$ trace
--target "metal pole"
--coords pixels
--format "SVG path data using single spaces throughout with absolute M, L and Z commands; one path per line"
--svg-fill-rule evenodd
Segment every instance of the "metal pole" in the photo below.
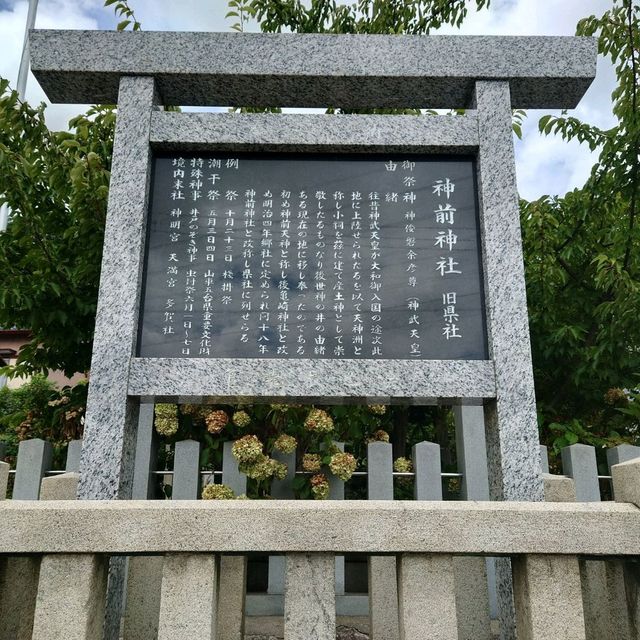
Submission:
M 29 31 L 34 28 L 38 4 L 38 0 L 29 0 L 29 4 L 22 54 L 18 75 L 17 88 L 20 100 L 24 100 L 27 80 L 30 64 L 29 46 L 28 39 Z
M 29 44 L 28 39 L 29 31 L 34 28 L 38 4 L 38 0 L 29 0 L 29 4 L 22 52 L 17 81 L 17 92 L 21 101 L 25 100 L 26 85 L 30 66 Z M 0 205 L 0 233 L 6 231 L 10 214 L 10 210 L 7 204 Z
M 10 211 L 8 205 L 5 203 L 0 206 L 0 233 L 4 232 L 7 228 L 9 215 Z

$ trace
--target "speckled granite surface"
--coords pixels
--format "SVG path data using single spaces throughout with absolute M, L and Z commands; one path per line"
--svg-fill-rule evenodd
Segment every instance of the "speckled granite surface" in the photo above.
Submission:
M 149 170 L 149 135 L 150 111 L 157 98 L 153 78 L 123 78 L 121 84 L 105 237 L 88 402 L 80 469 L 79 499 L 105 500 L 131 497 L 134 455 L 139 403 L 127 395 L 127 372 L 130 358 L 135 348 L 139 292 L 139 272 L 144 244 Z M 105 640 L 114 640 L 118 637 L 124 580 L 126 567 L 124 558 L 112 558 L 110 562 L 104 633 Z
M 481 208 L 481 222 L 489 343 L 490 352 L 494 361 L 498 399 L 485 413 L 492 498 L 510 500 L 543 500 L 543 490 L 539 446 L 522 251 L 508 87 L 507 83 L 479 82 L 477 93 L 481 145 L 479 154 L 478 173 Z
M 485 406 L 485 424 L 490 490 L 493 499 L 543 501 L 543 486 L 529 332 L 512 132 L 509 87 L 507 82 L 478 82 L 476 90 L 480 141 L 478 172 L 486 304 L 490 353 L 495 367 L 497 399 Z M 511 640 L 516 637 L 511 565 L 508 557 L 496 560 L 496 581 L 502 640 Z
M 390 107 L 452 108 L 469 106 L 476 79 L 509 80 L 514 108 L 574 108 L 595 76 L 596 39 L 561 37 L 529 37 L 285 34 L 80 31 L 37 31 L 31 32 L 32 71 L 52 102 L 78 103 L 115 103 L 120 75 L 154 75 L 165 104 L 194 105 L 232 105 L 371 108 Z
M 150 162 L 149 136 L 150 114 L 156 98 L 153 78 L 123 78 L 120 94 L 103 254 L 85 431 L 80 471 L 79 497 L 83 499 L 109 499 L 130 497 L 137 424 L 138 404 L 127 396 L 127 374 L 137 335 L 140 288 L 140 274 L 144 245 Z
M 342 153 L 376 151 L 407 153 L 476 153 L 478 145 L 478 127 L 477 114 L 472 111 L 462 116 L 358 115 L 189 113 L 155 112 L 151 121 L 151 141 L 155 149 L 188 151 L 211 149 L 238 151 L 338 152 Z
M 337 626 L 336 629 L 336 640 L 369 640 L 369 635 L 361 632 L 357 629 L 349 627 Z M 244 640 L 283 640 L 283 635 L 255 635 L 245 635 Z
M 438 398 L 442 403 L 463 399 L 470 403 L 495 396 L 493 367 L 491 361 L 331 360 L 301 360 L 138 358 L 131 361 L 129 393 L 147 399 L 155 395 L 165 400 L 196 402 L 235 398 L 271 400 L 283 400 L 324 399 L 327 403 L 349 399 L 354 402 L 401 400 L 408 403 L 435 403 Z

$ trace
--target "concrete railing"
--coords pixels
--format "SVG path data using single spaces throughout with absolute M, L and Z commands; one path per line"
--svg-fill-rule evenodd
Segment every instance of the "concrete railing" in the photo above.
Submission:
M 182 501 L 42 502 L 13 500 L 0 503 L 0 583 L 10 555 L 41 558 L 31 638 L 98 638 L 104 610 L 108 557 L 123 555 L 164 555 L 158 634 L 160 640 L 214 639 L 222 610 L 217 600 L 230 597 L 219 585 L 221 555 L 264 553 L 285 554 L 285 636 L 286 640 L 335 639 L 334 556 L 347 553 L 397 557 L 399 634 L 403 640 L 453 640 L 458 638 L 453 562 L 454 556 L 508 556 L 512 558 L 516 617 L 522 638 L 575 640 L 586 638 L 580 583 L 579 557 L 629 558 L 640 554 L 640 460 L 613 466 L 616 503 L 542 503 L 335 501 L 321 503 L 302 501 Z M 637 602 L 631 603 L 628 591 L 629 615 L 637 617 Z

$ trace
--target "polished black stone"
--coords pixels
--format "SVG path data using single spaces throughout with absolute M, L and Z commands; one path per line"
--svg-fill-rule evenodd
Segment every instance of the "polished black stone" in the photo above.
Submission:
M 474 159 L 419 155 L 215 154 L 155 156 L 150 210 L 138 355 L 142 357 L 478 359 L 487 358 Z

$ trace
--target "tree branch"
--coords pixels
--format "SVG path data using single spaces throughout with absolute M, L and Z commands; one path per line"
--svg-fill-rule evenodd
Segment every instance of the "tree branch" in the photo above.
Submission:
M 635 133 L 632 151 L 634 149 L 631 174 L 631 188 L 629 212 L 629 223 L 623 265 L 624 270 L 628 270 L 633 244 L 633 231 L 636 215 L 636 206 L 638 175 L 639 156 L 640 150 L 638 127 L 637 81 L 638 75 L 636 52 L 634 45 L 633 14 L 633 4 L 632 0 L 628 0 L 627 16 L 628 20 L 628 32 L 630 44 L 631 56 L 632 80 L 632 107 L 631 111 Z

